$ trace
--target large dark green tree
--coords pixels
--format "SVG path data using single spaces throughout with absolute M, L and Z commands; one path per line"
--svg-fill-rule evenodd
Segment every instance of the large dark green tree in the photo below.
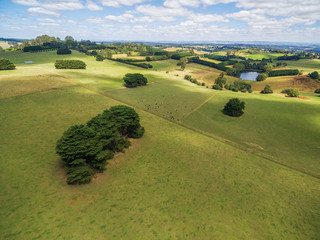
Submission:
M 318 72 L 316 71 L 313 72 L 308 74 L 310 78 L 311 77 L 313 79 L 320 79 L 320 76 Z
M 263 94 L 272 94 L 273 92 L 273 91 L 270 85 L 266 85 L 265 88 L 260 92 Z
M 127 138 L 140 138 L 144 133 L 144 129 L 140 124 L 140 118 L 133 108 L 121 105 L 119 105 L 106 110 L 93 118 L 84 125 L 76 125 L 69 128 L 58 141 L 56 147 L 56 151 L 57 153 L 65 163 L 67 176 L 67 183 L 71 184 L 76 183 L 84 183 L 89 182 L 96 171 L 103 171 L 105 168 L 106 160 L 111 159 L 114 155 L 115 152 L 121 151 L 130 146 L 130 142 Z
M 146 85 L 148 81 L 146 77 L 139 73 L 127 73 L 123 79 L 125 83 L 124 85 L 128 88 L 134 88 L 138 86 L 142 86 Z
M 245 102 L 241 101 L 237 98 L 231 98 L 228 103 L 224 106 L 223 113 L 230 116 L 237 117 L 241 117 L 239 116 L 243 115 L 245 107 Z

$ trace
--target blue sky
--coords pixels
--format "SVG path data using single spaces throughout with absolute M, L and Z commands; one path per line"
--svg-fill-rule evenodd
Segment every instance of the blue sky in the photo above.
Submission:
M 320 43 L 320 0 L 189 0 L 54 0 L 0 0 L 0 37 L 31 38 L 44 34 L 61 38 L 70 35 L 79 40 L 117 40 L 140 41 L 263 41 L 288 42 L 307 42 Z

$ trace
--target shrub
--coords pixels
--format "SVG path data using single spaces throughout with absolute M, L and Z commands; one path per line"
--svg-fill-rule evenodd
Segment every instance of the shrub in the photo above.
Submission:
M 129 73 L 128 74 L 127 73 L 123 79 L 125 83 L 124 85 L 128 88 L 134 88 L 138 86 L 142 86 L 146 85 L 148 81 L 146 77 L 139 73 L 132 73 L 134 74 Z
M 4 58 L 0 58 L 0 70 L 11 70 L 15 69 L 15 65 L 9 60 Z
M 320 88 L 319 88 L 315 90 L 315 93 L 320 94 Z
M 203 82 L 202 81 L 201 86 L 205 86 L 205 82 Z
M 96 57 L 96 61 L 103 61 L 104 59 L 102 55 L 97 55 Z
M 251 93 L 252 93 L 252 89 L 249 89 L 248 92 Z
M 286 94 L 288 94 L 290 90 L 291 89 L 285 89 L 281 91 L 281 93 Z
M 311 77 L 313 79 L 319 79 L 320 77 L 318 72 L 316 71 L 313 72 L 308 74 L 310 78 Z
M 222 90 L 222 87 L 220 85 L 216 84 L 215 83 L 212 87 L 212 89 L 218 90 Z
M 152 59 L 148 56 L 145 58 L 147 59 L 145 60 L 150 62 L 151 60 Z
M 266 85 L 265 88 L 260 92 L 263 94 L 272 94 L 273 92 L 273 91 L 270 85 Z
M 257 76 L 256 81 L 263 81 L 268 77 L 266 73 L 262 73 Z
M 287 92 L 288 96 L 293 97 L 298 97 L 299 95 L 299 90 L 297 89 L 290 89 L 288 93 Z
M 242 93 L 246 93 L 247 91 L 247 89 L 242 89 L 240 90 Z
M 57 50 L 57 53 L 58 55 L 71 54 L 71 50 L 67 48 L 61 48 Z
M 79 60 L 56 60 L 55 64 L 55 68 L 58 69 L 84 69 L 86 68 L 86 64 L 83 61 Z
M 224 106 L 223 113 L 227 115 L 235 117 L 239 117 L 239 116 L 243 115 L 245 107 L 245 104 L 242 100 L 242 102 L 237 98 L 232 98 L 234 99 L 230 99 L 228 103 Z

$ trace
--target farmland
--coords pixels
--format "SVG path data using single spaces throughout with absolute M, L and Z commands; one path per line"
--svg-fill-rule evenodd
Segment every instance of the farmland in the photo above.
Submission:
M 215 90 L 195 85 L 183 79 L 184 74 L 191 74 L 199 80 L 211 85 L 221 71 L 193 63 L 187 65 L 184 71 L 178 69 L 175 59 L 153 62 L 154 70 L 148 70 L 109 60 L 98 62 L 92 57 L 75 51 L 70 55 L 57 56 L 55 51 L 36 53 L 23 53 L 16 51 L 0 54 L 16 64 L 17 70 L 0 72 L 0 104 L 1 114 L 0 143 L 1 157 L 0 166 L 2 187 L 0 191 L 1 197 L 0 239 L 317 239 L 319 235 L 320 189 L 319 174 L 320 98 L 311 93 L 313 86 L 304 94 L 309 100 L 287 98 L 282 95 L 264 95 Z M 98 175 L 89 185 L 71 186 L 65 184 L 65 177 L 61 161 L 55 153 L 55 142 L 69 126 L 84 123 L 105 109 L 118 104 L 125 104 L 135 107 L 147 132 L 142 139 L 132 141 L 132 147 L 124 153 L 118 153 L 109 163 L 105 172 Z M 228 99 L 238 97 L 246 102 L 245 114 L 240 118 L 231 118 L 222 114 L 221 110 Z M 150 83 L 146 86 L 133 89 L 122 88 L 125 73 L 143 73 Z M 58 59 L 80 59 L 86 62 L 87 70 L 54 70 L 54 62 Z M 263 84 L 275 82 L 274 87 L 280 90 L 283 77 L 267 78 Z M 23 64 L 27 60 L 35 62 L 32 64 Z M 258 91 L 262 86 L 252 85 Z M 227 77 L 229 82 L 238 78 Z

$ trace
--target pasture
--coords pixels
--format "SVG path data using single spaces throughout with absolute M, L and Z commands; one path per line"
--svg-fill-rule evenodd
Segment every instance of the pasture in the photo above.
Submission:
M 310 101 L 285 98 L 281 96 L 267 96 L 219 91 L 197 86 L 179 77 L 160 71 L 151 71 L 112 61 L 96 62 L 93 57 L 74 52 L 68 56 L 57 56 L 54 52 L 32 53 L 10 53 L 4 55 L 17 64 L 17 70 L 0 72 L 0 108 L 1 112 L 0 145 L 1 156 L 0 167 L 1 187 L 0 212 L 1 239 L 212 239 L 317 239 L 320 234 L 319 228 L 320 220 L 320 183 L 319 179 L 268 160 L 257 155 L 255 151 L 264 152 L 296 166 L 320 172 L 319 155 L 320 117 L 319 113 L 320 98 L 310 94 Z M 146 132 L 143 138 L 132 141 L 132 147 L 125 152 L 117 154 L 109 163 L 105 172 L 99 175 L 88 185 L 72 186 L 66 185 L 63 167 L 54 149 L 57 140 L 70 125 L 83 123 L 110 106 L 124 104 L 136 107 Z M 246 102 L 247 108 L 243 117 L 236 119 L 223 116 L 220 111 L 230 97 L 238 97 Z M 140 72 L 149 78 L 148 86 L 133 89 L 122 88 L 122 77 L 129 72 Z M 81 59 L 87 63 L 87 70 L 56 70 L 53 66 L 55 59 Z M 238 147 L 216 139 L 226 139 L 246 148 Z M 28 65 L 22 64 L 27 57 L 36 63 Z M 175 119 L 170 118 L 167 112 L 174 113 Z

